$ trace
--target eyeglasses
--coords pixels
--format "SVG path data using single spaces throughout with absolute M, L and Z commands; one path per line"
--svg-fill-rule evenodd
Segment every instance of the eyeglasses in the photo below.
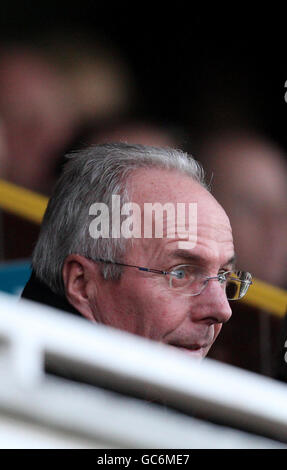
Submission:
M 92 260 L 95 261 L 110 264 L 136 268 L 141 271 L 149 272 L 168 276 L 170 288 L 175 292 L 179 293 L 186 296 L 196 296 L 201 294 L 206 287 L 209 281 L 216 280 L 219 282 L 226 294 L 228 300 L 238 300 L 244 297 L 247 292 L 249 287 L 252 283 L 252 276 L 249 272 L 241 271 L 222 271 L 216 276 L 209 277 L 201 275 L 195 270 L 194 266 L 182 264 L 175 267 L 168 271 L 165 271 L 121 263 L 99 258 Z

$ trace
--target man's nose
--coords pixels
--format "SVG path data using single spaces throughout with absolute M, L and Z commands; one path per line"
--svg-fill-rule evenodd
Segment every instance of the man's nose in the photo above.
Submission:
M 226 294 L 225 290 L 218 280 L 214 279 L 209 281 L 207 285 L 200 295 L 200 303 L 201 307 L 198 314 L 196 314 L 194 320 L 206 323 L 225 323 L 231 318 L 232 312 Z

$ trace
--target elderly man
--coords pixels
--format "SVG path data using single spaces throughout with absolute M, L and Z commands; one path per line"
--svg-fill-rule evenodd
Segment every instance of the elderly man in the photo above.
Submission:
M 250 273 L 234 272 L 235 258 L 231 227 L 227 216 L 222 208 L 206 188 L 201 167 L 193 158 L 178 150 L 123 144 L 104 144 L 88 148 L 70 156 L 47 208 L 38 242 L 33 255 L 34 273 L 24 292 L 24 297 L 48 303 L 81 315 L 92 322 L 98 322 L 177 347 L 196 357 L 204 357 L 217 337 L 223 324 L 229 320 L 231 311 L 228 299 L 240 299 L 246 292 L 251 282 Z M 162 214 L 163 231 L 154 235 L 147 231 L 145 208 L 153 206 L 165 209 L 153 215 L 152 223 Z M 127 207 L 139 208 L 138 218 L 133 218 L 133 226 L 124 232 L 122 223 L 123 211 L 118 217 L 115 213 L 127 203 L 133 203 Z M 196 208 L 187 229 L 184 213 L 186 208 Z M 185 208 L 180 217 L 173 218 L 174 212 L 167 213 L 166 208 Z M 104 218 L 99 214 L 104 207 L 108 208 Z

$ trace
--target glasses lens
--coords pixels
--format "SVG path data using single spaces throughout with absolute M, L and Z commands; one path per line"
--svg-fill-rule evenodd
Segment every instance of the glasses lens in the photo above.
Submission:
M 207 284 L 209 278 L 203 277 L 197 273 L 195 267 L 188 265 L 180 265 L 170 270 L 170 287 L 179 292 L 185 295 L 199 295 Z M 244 297 L 252 281 L 252 277 L 250 273 L 241 271 L 229 272 L 224 274 L 224 278 L 220 279 L 215 277 L 210 279 L 218 279 L 224 289 L 225 287 L 226 295 L 228 300 L 238 300 Z
M 238 300 L 244 297 L 247 292 L 249 287 L 252 282 L 252 278 L 251 273 L 240 271 L 234 273 L 230 273 L 227 279 L 226 290 L 226 295 L 229 300 Z
M 194 291 L 201 289 L 197 285 L 197 276 L 194 271 L 193 267 L 189 265 L 180 265 L 173 268 L 170 274 L 170 284 L 173 289 L 179 291 L 187 291 L 189 295 L 193 295 Z

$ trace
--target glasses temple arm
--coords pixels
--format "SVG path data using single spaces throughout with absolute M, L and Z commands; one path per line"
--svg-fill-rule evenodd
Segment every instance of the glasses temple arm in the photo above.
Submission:
M 121 265 L 119 266 L 133 267 L 138 269 L 142 271 L 155 273 L 160 274 L 167 274 L 167 272 L 165 271 L 154 269 L 147 268 L 143 267 L 140 267 L 136 265 L 131 265 L 123 263 L 111 261 L 109 260 L 105 260 L 101 258 L 97 258 L 97 261 L 102 262 L 108 264 Z

